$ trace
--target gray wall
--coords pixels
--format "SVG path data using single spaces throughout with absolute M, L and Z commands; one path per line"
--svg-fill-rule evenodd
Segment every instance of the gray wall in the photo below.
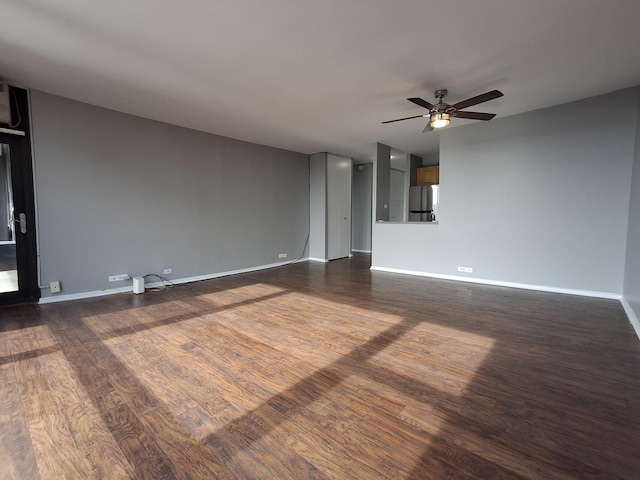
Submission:
M 441 275 L 466 276 L 474 278 L 557 288 L 620 294 L 623 287 L 631 174 L 636 134 L 638 93 L 636 88 L 514 116 L 452 128 L 441 132 L 440 145 L 441 200 L 439 225 L 413 225 L 374 224 L 372 265 Z M 460 274 L 456 266 L 473 267 L 473 274 Z M 398 244 L 398 239 L 403 239 L 402 249 Z
M 434 154 L 425 155 L 422 160 L 422 166 L 438 166 L 439 164 L 439 153 L 432 153 Z
M 636 319 L 640 319 L 640 102 L 638 107 L 638 117 L 636 125 L 636 137 L 634 161 L 632 179 L 630 202 L 629 219 L 629 226 L 628 230 L 624 288 L 624 297 L 633 310 L 635 315 Z
M 131 116 L 34 91 L 31 96 L 42 283 L 60 279 L 66 295 L 131 284 L 126 282 L 108 283 L 108 275 L 124 273 L 134 275 L 161 273 L 164 267 L 174 268 L 172 278 L 184 278 L 277 263 L 279 253 L 287 253 L 289 261 L 301 257 L 309 229 L 309 163 L 306 155 L 248 143 Z
M 372 198 L 373 174 L 373 164 L 353 165 L 352 180 L 353 178 L 352 195 L 352 250 L 370 252 L 371 248 Z
M 388 220 L 394 222 L 399 222 L 406 221 L 405 215 L 407 199 L 408 194 L 406 190 L 406 176 L 405 171 L 390 168 L 389 197 L 389 216 Z
M 422 161 L 423 161 L 422 157 L 410 153 L 409 158 L 409 170 L 410 174 L 409 185 L 413 186 L 417 185 L 417 169 L 422 166 Z

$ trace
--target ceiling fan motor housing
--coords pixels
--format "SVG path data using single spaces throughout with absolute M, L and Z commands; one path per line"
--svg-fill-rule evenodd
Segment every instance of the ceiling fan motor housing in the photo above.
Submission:
M 445 113 L 451 115 L 455 115 L 456 110 L 450 105 L 441 100 L 447 95 L 448 91 L 447 89 L 440 89 L 435 91 L 435 97 L 439 100 L 438 102 L 430 112 L 431 115 L 441 114 Z
M 448 90 L 446 89 L 440 89 L 435 91 L 435 97 L 441 100 L 443 98 L 448 95 Z

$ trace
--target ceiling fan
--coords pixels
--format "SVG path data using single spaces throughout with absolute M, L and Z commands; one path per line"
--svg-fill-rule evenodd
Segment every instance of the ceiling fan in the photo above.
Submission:
M 447 95 L 448 91 L 445 89 L 440 89 L 435 92 L 435 96 L 439 101 L 435 105 L 420 98 L 410 98 L 406 99 L 413 103 L 429 110 L 430 113 L 381 122 L 384 124 L 423 117 L 430 117 L 429 121 L 422 133 L 449 125 L 451 117 L 488 121 L 497 116 L 494 114 L 477 112 L 461 111 L 468 107 L 489 101 L 503 96 L 502 92 L 495 90 L 470 98 L 452 105 L 443 102 L 443 98 Z

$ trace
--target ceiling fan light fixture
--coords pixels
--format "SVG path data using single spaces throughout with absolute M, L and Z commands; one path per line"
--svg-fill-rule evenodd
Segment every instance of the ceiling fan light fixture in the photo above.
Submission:
M 436 113 L 431 115 L 430 126 L 435 129 L 446 127 L 450 124 L 450 115 L 447 113 Z

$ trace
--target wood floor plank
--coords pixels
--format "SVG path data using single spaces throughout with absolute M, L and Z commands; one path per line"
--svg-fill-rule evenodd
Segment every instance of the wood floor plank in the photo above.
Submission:
M 154 439 L 151 433 L 127 405 L 124 403 L 103 413 L 105 422 L 118 445 L 135 472 L 137 478 L 141 480 L 153 480 L 157 479 L 170 480 L 187 477 L 184 475 L 177 475 L 178 469 L 170 457 L 160 447 Z
M 29 396 L 24 403 L 26 415 L 40 473 L 43 479 L 74 478 L 91 478 L 93 467 L 85 456 L 85 452 L 78 449 L 55 392 L 47 391 Z
M 0 466 L 2 470 L 1 477 L 8 480 L 13 479 L 19 480 L 25 478 L 40 479 L 38 471 L 35 454 L 32 446 L 30 434 L 24 415 L 20 390 L 14 370 L 14 365 L 8 363 L 0 366 Z
M 210 445 L 195 441 L 190 433 L 174 419 L 170 409 L 161 407 L 142 415 L 141 420 L 153 438 L 161 447 L 164 452 L 172 459 L 176 466 L 174 472 L 177 478 L 190 478 L 199 479 L 218 478 L 223 479 L 235 477 L 235 465 L 231 465 L 234 456 L 223 450 L 221 445 Z

